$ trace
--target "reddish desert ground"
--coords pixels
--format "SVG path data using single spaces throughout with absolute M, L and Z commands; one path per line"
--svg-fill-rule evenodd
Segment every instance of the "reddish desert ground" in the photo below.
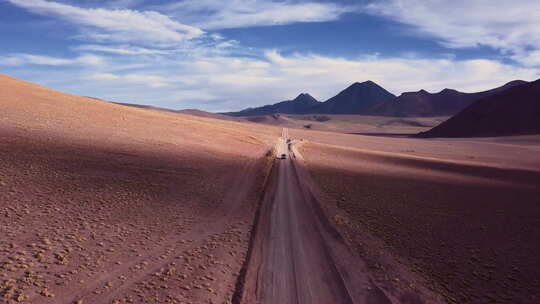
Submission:
M 0 268 L 0 296 L 4 303 L 369 303 L 537 303 L 540 299 L 540 188 L 540 136 L 462 139 L 417 139 L 387 136 L 369 136 L 305 129 L 302 122 L 317 118 L 295 117 L 292 127 L 224 120 L 198 112 L 193 115 L 120 105 L 63 93 L 0 75 Z M 423 125 L 390 119 L 335 116 L 320 129 L 354 133 L 410 133 L 412 128 L 425 130 L 432 121 L 422 120 Z M 372 131 L 385 124 L 392 127 L 379 132 Z
M 353 133 L 369 135 L 379 135 L 383 134 L 398 135 L 410 135 L 429 130 L 449 117 L 396 117 L 353 115 L 304 114 L 306 115 L 280 114 L 273 114 L 271 115 L 255 116 L 235 117 L 246 121 L 260 123 L 275 126 L 290 128 L 337 132 L 342 133 Z
M 6 303 L 224 303 L 231 299 L 247 249 L 259 193 L 270 164 L 266 156 L 280 133 L 279 129 L 214 120 L 179 114 L 132 108 L 61 93 L 0 75 L 0 283 L 0 298 Z
M 371 268 L 380 273 L 379 279 L 392 281 L 397 285 L 417 286 L 418 282 L 397 280 L 391 276 L 411 272 L 421 275 L 428 288 L 442 294 L 448 303 L 538 303 L 540 299 L 540 194 L 540 136 L 472 139 L 428 140 L 404 138 L 371 137 L 299 130 L 291 131 L 292 137 L 305 139 L 300 147 L 313 177 L 325 197 L 325 206 L 358 254 L 364 257 Z

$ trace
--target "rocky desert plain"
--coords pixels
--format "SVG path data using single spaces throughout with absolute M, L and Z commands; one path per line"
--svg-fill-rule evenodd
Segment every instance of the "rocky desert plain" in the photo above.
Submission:
M 0 74 L 0 297 L 4 303 L 70 304 L 185 303 L 540 303 L 540 135 L 477 138 L 425 139 L 400 136 L 427 130 L 447 118 L 397 118 L 345 115 L 287 115 L 228 120 L 220 116 L 190 111 L 183 113 L 122 105 L 66 94 Z

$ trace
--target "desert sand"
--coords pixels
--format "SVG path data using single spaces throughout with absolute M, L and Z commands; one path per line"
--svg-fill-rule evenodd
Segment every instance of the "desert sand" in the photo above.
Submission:
M 428 129 L 437 119 L 408 119 L 344 116 L 277 116 L 261 124 L 245 121 L 230 121 L 198 112 L 189 114 L 126 106 L 63 93 L 0 75 L 0 234 L 0 295 L 5 303 L 421 303 L 536 303 L 540 298 L 540 247 L 537 241 L 540 237 L 540 136 L 458 139 L 421 139 L 398 136 Z M 313 123 L 311 130 L 304 127 L 306 122 Z
M 195 303 L 222 302 L 232 298 L 249 242 L 249 236 L 261 186 L 270 164 L 265 156 L 279 134 L 279 129 L 127 107 L 62 93 L 4 76 L 0 76 L 0 255 L 0 297 L 7 303 Z
M 379 273 L 378 280 L 393 282 L 395 286 L 415 289 L 422 285 L 444 296 L 448 303 L 536 303 L 540 298 L 540 284 L 538 280 L 540 267 L 540 247 L 537 241 L 540 237 L 540 148 L 538 136 L 475 139 L 427 140 L 361 136 L 299 130 L 290 130 L 293 136 L 304 139 L 300 149 L 306 160 L 313 178 L 323 193 L 326 208 L 357 253 L 365 259 L 372 270 Z M 419 277 L 408 277 L 410 273 L 419 274 Z
M 298 129 L 304 129 L 343 133 L 351 133 L 369 135 L 409 136 L 428 130 L 447 119 L 449 117 L 396 117 L 374 116 L 352 115 L 338 115 L 316 114 L 297 115 L 289 114 L 274 114 L 270 115 L 256 116 L 236 117 L 245 121 L 265 124 L 275 126 Z

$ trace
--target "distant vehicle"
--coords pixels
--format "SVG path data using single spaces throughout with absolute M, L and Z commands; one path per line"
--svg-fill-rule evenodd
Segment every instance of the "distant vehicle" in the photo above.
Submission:
M 281 154 L 280 160 L 281 159 L 286 159 L 286 154 Z

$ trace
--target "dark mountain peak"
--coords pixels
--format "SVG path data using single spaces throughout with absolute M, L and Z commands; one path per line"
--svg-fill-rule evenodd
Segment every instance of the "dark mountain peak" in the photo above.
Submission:
M 375 88 L 383 88 L 371 80 L 366 80 L 368 81 L 360 82 L 356 82 L 349 86 L 345 91 L 349 89 L 356 89 Z
M 529 83 L 521 80 L 514 80 L 501 87 L 482 92 L 466 93 L 447 88 L 437 93 L 431 93 L 425 90 L 402 93 L 398 98 L 371 80 L 361 82 L 355 82 L 335 96 L 324 102 L 319 102 L 308 93 L 301 93 L 295 99 L 255 108 L 249 108 L 238 112 L 226 113 L 233 116 L 248 116 L 265 115 L 278 113 L 289 114 L 352 114 L 394 116 L 421 116 L 425 117 L 436 116 L 450 116 L 456 114 L 477 100 L 508 89 Z
M 454 89 L 444 88 L 446 89 L 441 90 L 438 94 L 443 95 L 448 95 L 453 96 L 461 94 L 466 94 Z
M 521 80 L 514 80 L 507 83 L 502 86 L 489 90 L 477 93 L 478 94 L 482 95 L 482 94 L 486 95 L 487 94 L 492 94 L 507 90 L 508 89 L 530 83 L 530 82 L 525 81 Z
M 337 95 L 316 107 L 310 109 L 310 113 L 329 114 L 361 114 L 376 103 L 383 102 L 393 99 L 395 96 L 383 88 L 372 81 L 366 81 L 364 82 L 358 82 L 354 83 Z
M 352 84 L 348 87 L 342 91 L 336 96 L 327 101 L 327 102 L 339 96 L 355 96 L 359 94 L 365 94 L 369 92 L 373 92 L 380 93 L 384 92 L 388 94 L 392 94 L 388 92 L 383 88 L 374 82 L 369 80 L 368 81 L 362 82 L 356 82 Z
M 506 85 L 486 91 L 473 93 L 465 93 L 452 89 L 446 88 L 437 93 L 430 93 L 424 90 L 413 92 L 402 93 L 396 100 L 396 102 L 374 110 L 372 113 L 376 115 L 416 116 L 448 116 L 457 114 L 475 101 L 506 90 L 526 84 L 528 82 L 518 80 L 507 83 Z
M 378 95 L 383 99 L 387 99 L 395 97 L 395 96 L 376 83 L 370 80 L 362 82 L 356 82 L 351 85 L 344 90 L 339 93 L 338 95 L 331 99 L 329 101 L 339 96 L 354 96 L 358 98 L 362 95 Z
M 318 102 L 317 100 L 308 93 L 301 93 L 292 101 L 297 102 L 310 102 L 308 103 Z
M 360 82 L 356 82 L 352 85 L 371 85 L 376 84 L 376 83 L 370 80 L 366 80 L 368 81 Z
M 417 96 L 425 94 L 429 94 L 428 92 L 424 90 L 421 90 L 419 91 L 404 92 L 397 98 L 401 99 L 404 98 L 408 98 Z
M 448 95 L 452 95 L 461 94 L 462 93 L 458 91 L 453 89 L 446 88 L 437 93 L 431 93 L 424 89 L 418 90 L 420 91 L 406 92 L 403 93 L 399 96 L 400 98 L 404 97 L 408 97 L 429 96 Z
M 502 86 L 502 88 L 512 87 L 525 84 L 529 83 L 527 81 L 519 80 L 514 80 L 512 81 L 511 81 Z
M 439 93 L 453 93 L 460 92 L 454 89 L 445 88 Z
M 537 97 L 540 95 L 540 80 L 528 83 L 516 82 L 519 84 L 505 90 L 499 90 L 493 94 L 487 95 L 475 101 L 456 115 L 432 129 L 426 132 L 421 133 L 417 136 L 424 137 L 469 137 L 502 136 L 530 134 L 540 134 L 540 104 Z
M 254 116 L 269 115 L 278 113 L 291 114 L 304 114 L 311 108 L 321 103 L 307 93 L 302 93 L 293 100 L 288 100 L 277 103 L 255 108 L 250 108 L 237 112 L 224 113 L 233 116 Z

